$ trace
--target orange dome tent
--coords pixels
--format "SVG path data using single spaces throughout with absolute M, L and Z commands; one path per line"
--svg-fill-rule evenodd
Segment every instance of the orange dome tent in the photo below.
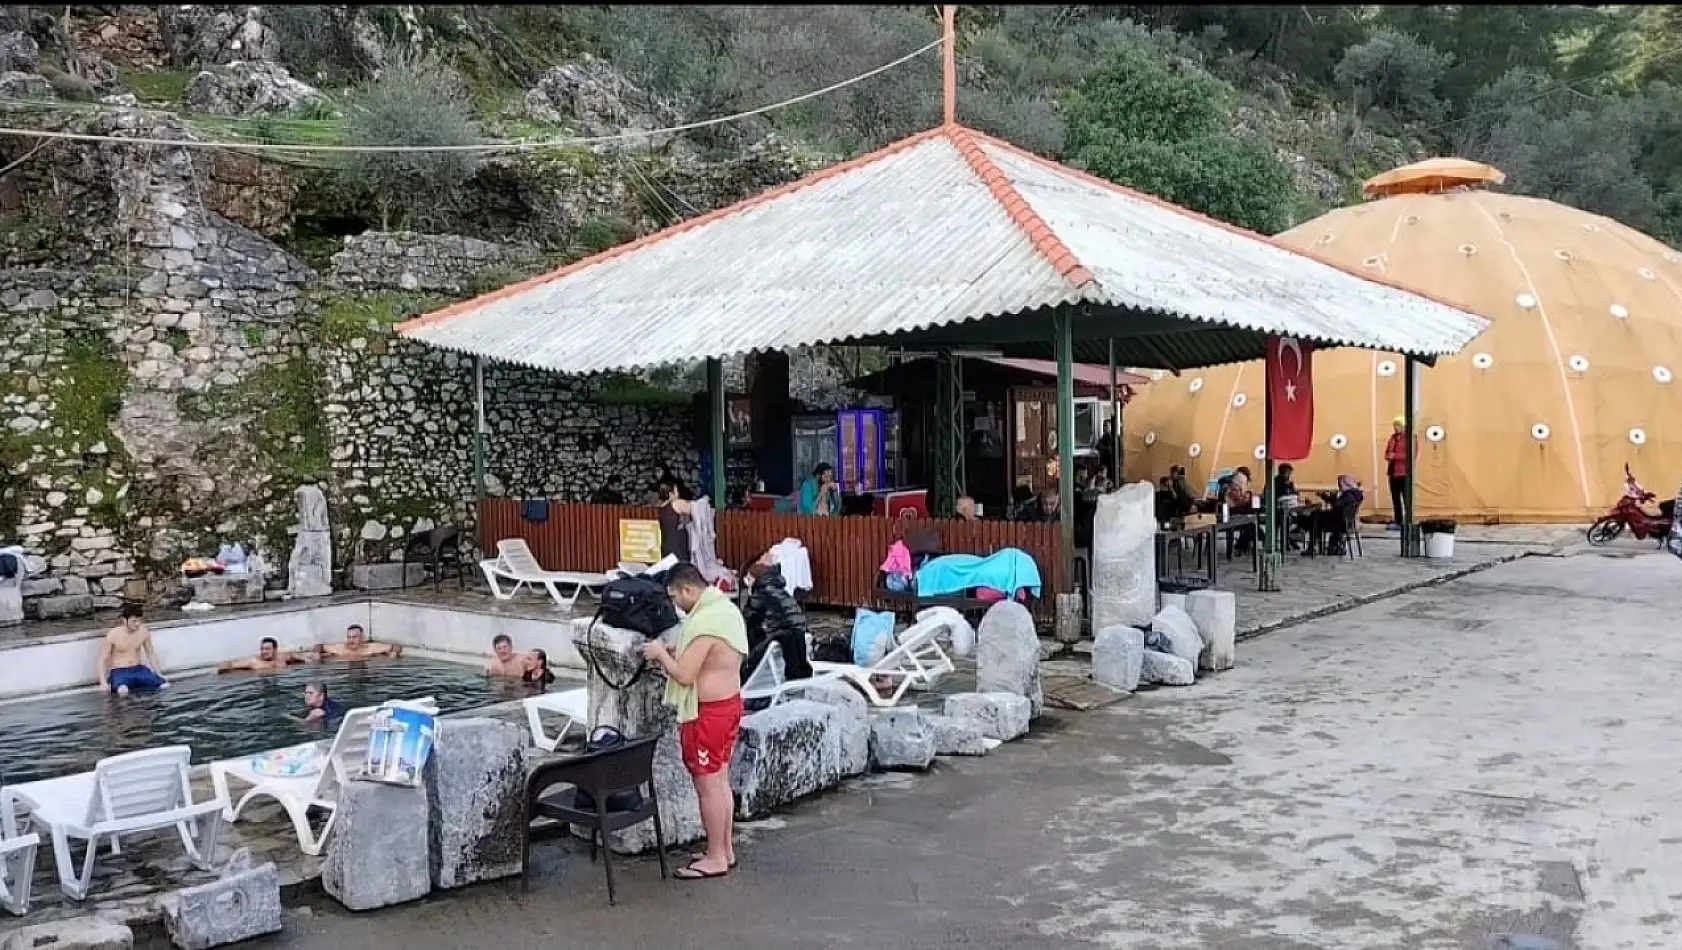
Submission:
M 1421 372 L 1418 420 L 1417 517 L 1448 516 L 1474 522 L 1569 523 L 1591 521 L 1618 499 L 1625 461 L 1650 489 L 1667 496 L 1682 476 L 1682 373 L 1682 254 L 1616 221 L 1544 200 L 1479 190 L 1475 186 L 1504 180 L 1498 169 L 1459 159 L 1434 159 L 1381 174 L 1365 184 L 1371 203 L 1336 210 L 1278 236 L 1279 242 L 1364 269 L 1490 318 L 1494 325 L 1463 352 Z M 1175 464 L 1186 464 L 1194 484 L 1261 457 L 1264 379 L 1260 362 L 1163 375 L 1129 404 L 1124 419 L 1128 477 L 1153 479 Z M 1391 354 L 1341 348 L 1316 354 L 1314 365 L 1316 408 L 1315 452 L 1295 467 L 1299 487 L 1331 487 L 1339 473 L 1351 473 L 1368 488 L 1367 512 L 1390 512 L 1382 455 L 1392 418 L 1402 413 L 1404 360 Z

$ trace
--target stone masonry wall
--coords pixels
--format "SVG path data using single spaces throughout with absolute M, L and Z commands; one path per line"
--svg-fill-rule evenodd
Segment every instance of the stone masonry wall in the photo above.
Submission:
M 456 235 L 432 235 L 409 232 L 369 232 L 345 238 L 343 249 L 333 255 L 331 268 L 325 277 L 328 284 L 347 291 L 391 289 L 461 294 L 486 282 L 487 276 L 510 277 L 537 269 L 541 257 L 531 248 L 490 242 Z

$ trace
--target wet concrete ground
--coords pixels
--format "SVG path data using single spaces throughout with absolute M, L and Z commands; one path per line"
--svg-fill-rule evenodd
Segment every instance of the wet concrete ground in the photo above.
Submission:
M 1093 714 L 1050 711 L 1032 736 L 981 759 L 943 761 L 931 776 L 872 776 L 742 832 L 741 869 L 721 882 L 661 882 L 652 860 L 621 864 L 619 907 L 607 907 L 602 878 L 575 843 L 540 844 L 529 889 L 502 883 L 359 917 L 325 902 L 288 913 L 288 932 L 264 944 L 286 950 L 431 947 L 574 948 L 1016 947 L 1247 950 L 1474 948 L 1478 950 L 1615 950 L 1682 947 L 1682 810 L 1672 805 L 1682 774 L 1675 746 L 1682 718 L 1682 641 L 1675 621 L 1682 561 L 1651 554 L 1633 557 L 1530 558 L 1241 643 L 1239 668 L 1186 689 L 1154 691 Z

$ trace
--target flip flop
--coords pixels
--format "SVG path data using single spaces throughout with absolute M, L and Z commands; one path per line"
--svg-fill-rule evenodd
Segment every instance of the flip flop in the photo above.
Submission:
M 693 863 L 678 870 L 672 874 L 675 880 L 689 881 L 713 879 L 725 877 L 729 871 L 709 872 L 698 869 Z
M 692 864 L 705 859 L 706 855 L 702 854 L 690 854 L 690 860 Z M 735 870 L 739 862 L 738 858 L 732 858 L 728 865 L 729 870 Z

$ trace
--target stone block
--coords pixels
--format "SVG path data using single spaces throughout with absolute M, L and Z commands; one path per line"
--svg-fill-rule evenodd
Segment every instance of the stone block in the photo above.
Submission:
M 360 590 L 387 590 L 421 586 L 429 580 L 425 565 L 418 563 L 389 562 L 383 563 L 353 565 L 351 569 L 351 586 Z
M 801 687 L 796 697 L 830 705 L 835 708 L 835 719 L 839 742 L 839 753 L 836 764 L 839 770 L 836 780 L 863 774 L 870 768 L 870 706 L 858 689 L 844 682 L 832 679 L 815 680 Z
M 22 596 L 31 598 L 56 596 L 64 592 L 64 583 L 61 578 L 53 577 L 44 577 L 25 580 L 22 585 Z
M 133 934 L 129 927 L 92 915 L 86 915 L 58 921 L 27 926 L 11 932 L 0 946 L 0 950 L 133 950 Z
M 978 756 L 985 755 L 1000 744 L 999 740 L 988 737 L 980 720 L 940 715 L 927 716 L 927 721 L 934 734 L 935 751 L 937 755 L 964 756 Z
M 945 699 L 943 711 L 947 717 L 972 720 L 978 723 L 987 737 L 1003 741 L 1010 741 L 1028 733 L 1032 714 L 1031 706 L 1023 696 L 1005 692 L 975 692 L 954 694 Z
M 431 892 L 429 798 L 425 789 L 400 787 L 365 781 L 351 781 L 341 790 L 335 827 L 322 865 L 321 878 L 323 889 L 347 908 L 354 911 L 375 909 L 420 899 Z
M 1225 591 L 1196 591 L 1187 596 L 1187 612 L 1205 644 L 1205 648 L 1200 658 L 1200 667 L 1214 671 L 1222 671 L 1232 668 L 1235 663 L 1236 617 L 1236 603 L 1233 593 Z
M 429 805 L 432 886 L 443 890 L 516 875 L 521 872 L 528 731 L 515 724 L 487 718 L 440 719 L 433 751 L 424 769 Z
M 259 603 L 264 600 L 265 578 L 259 573 L 209 575 L 187 579 L 187 586 L 194 600 L 215 605 Z
M 1196 666 L 1199 655 L 1204 651 L 1204 642 L 1191 618 L 1181 609 L 1174 607 L 1165 607 L 1155 617 L 1152 624 L 1152 632 L 1160 634 L 1167 642 L 1170 652 Z
M 1043 706 L 1039 667 L 1039 643 L 1033 618 L 1026 607 L 1013 601 L 1001 601 L 987 610 L 978 629 L 977 664 L 977 692 L 1006 692 L 1029 698 L 1033 716 L 1039 716 Z
M 871 757 L 877 769 L 904 769 L 927 770 L 932 763 L 935 755 L 934 734 L 927 717 L 920 709 L 910 707 L 874 711 L 871 718 Z
M 1055 597 L 1055 617 L 1054 636 L 1057 641 L 1064 644 L 1073 644 L 1081 640 L 1084 632 L 1084 606 L 1082 596 L 1078 593 L 1057 593 Z
M 163 902 L 165 928 L 173 944 L 183 950 L 204 950 L 278 932 L 282 929 L 280 883 L 277 867 L 272 861 L 253 868 L 248 850 L 242 848 L 233 855 L 220 880 L 183 889 Z
M 745 820 L 761 817 L 778 807 L 834 784 L 839 778 L 840 739 L 837 708 L 826 703 L 797 699 L 745 716 L 730 768 L 731 785 L 736 797 L 736 817 Z
M 93 596 L 86 594 L 80 595 L 63 595 L 37 599 L 25 603 L 26 614 L 32 619 L 44 621 L 79 617 L 91 615 L 94 611 Z
M 1130 692 L 1137 689 L 1145 650 L 1143 633 L 1133 628 L 1119 625 L 1100 630 L 1094 640 L 1092 656 L 1092 678 L 1102 685 Z
M 25 608 L 21 588 L 15 583 L 10 584 L 0 583 L 0 627 L 10 626 L 21 624 L 25 616 Z
M 1187 593 L 1177 592 L 1170 592 L 1168 593 L 1162 593 L 1160 598 L 1162 607 L 1175 606 L 1183 610 L 1186 608 Z
M 61 593 L 69 596 L 83 595 L 92 593 L 86 579 L 79 576 L 72 575 L 63 578 L 61 582 Z
M 1155 487 L 1147 482 L 1136 482 L 1099 496 L 1094 516 L 1090 592 L 1091 626 L 1095 631 L 1119 625 L 1142 627 L 1149 623 L 1156 606 L 1157 592 L 1155 566 Z
M 1161 685 L 1184 686 L 1192 685 L 1195 680 L 1195 671 L 1192 663 L 1176 655 L 1152 650 L 1145 650 L 1143 656 L 1140 679 L 1140 683 Z

